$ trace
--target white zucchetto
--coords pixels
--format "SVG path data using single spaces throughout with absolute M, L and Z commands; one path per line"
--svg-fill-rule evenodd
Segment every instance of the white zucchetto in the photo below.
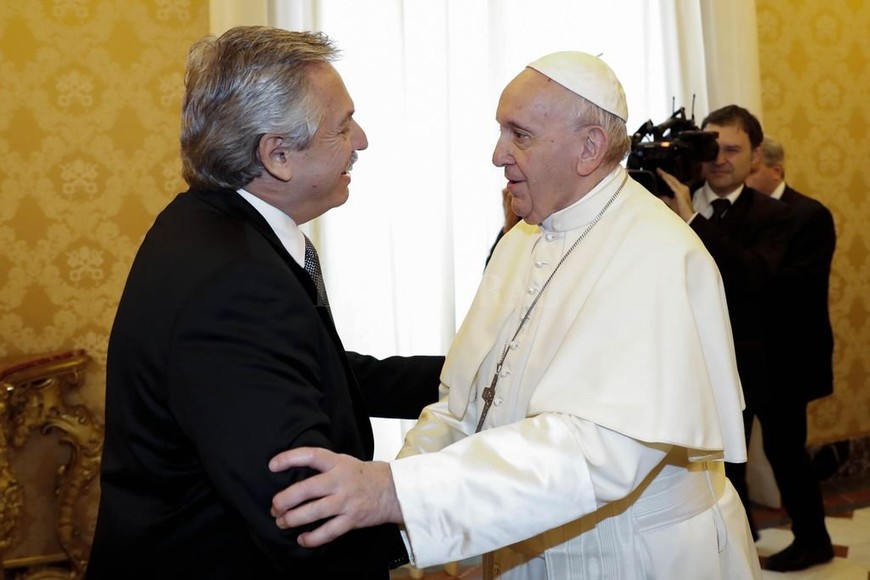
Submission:
M 626 121 L 628 114 L 624 90 L 611 68 L 598 57 L 578 51 L 563 51 L 549 54 L 538 59 L 527 66 L 543 74 L 572 92 L 584 98 L 603 109 Z

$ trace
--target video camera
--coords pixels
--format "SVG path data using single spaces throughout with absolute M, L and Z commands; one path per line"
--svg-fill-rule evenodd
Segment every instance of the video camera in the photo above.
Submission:
M 688 184 L 701 178 L 700 169 L 702 162 L 715 160 L 718 154 L 717 132 L 699 130 L 694 121 L 694 114 L 690 120 L 686 118 L 685 107 L 681 107 L 664 122 L 655 126 L 650 119 L 641 126 L 631 139 L 631 148 L 626 164 L 630 175 L 655 195 L 672 197 L 673 193 L 670 188 L 656 173 L 656 169 L 660 168 L 674 176 L 682 182 Z

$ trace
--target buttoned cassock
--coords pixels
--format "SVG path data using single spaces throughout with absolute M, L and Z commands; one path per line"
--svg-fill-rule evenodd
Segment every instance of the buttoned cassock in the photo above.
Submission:
M 490 552 L 484 560 L 485 578 L 760 578 L 757 556 L 740 500 L 724 476 L 721 460 L 746 461 L 741 412 L 743 405 L 724 293 L 717 266 L 693 231 L 663 203 L 630 178 L 598 222 L 557 270 L 516 338 L 511 340 L 528 308 L 568 248 L 601 211 L 626 177 L 620 166 L 577 203 L 545 219 L 540 228 L 521 222 L 503 238 L 489 263 L 474 302 L 455 339 L 442 372 L 442 400 L 426 408 L 391 466 L 413 563 L 421 567 Z M 482 406 L 481 391 L 489 385 L 505 347 L 507 352 L 492 406 L 480 433 L 474 434 Z

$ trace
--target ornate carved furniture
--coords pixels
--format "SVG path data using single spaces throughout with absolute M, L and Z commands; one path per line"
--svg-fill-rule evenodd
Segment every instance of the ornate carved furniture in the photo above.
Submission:
M 82 500 L 97 493 L 99 465 L 103 434 L 102 425 L 84 405 L 70 403 L 69 398 L 84 382 L 84 369 L 90 359 L 83 350 L 75 350 L 0 360 L 0 553 L 3 563 L 0 567 L 0 577 L 20 580 L 76 579 L 83 575 L 89 551 L 92 532 L 88 511 Z M 37 479 L 53 479 L 46 505 L 28 494 L 32 482 L 26 480 L 28 474 Z M 35 553 L 29 552 L 35 532 L 56 517 L 56 529 L 48 529 L 50 553 L 38 553 L 43 547 L 38 545 Z M 58 468 L 41 451 L 36 458 L 27 454 L 33 443 L 41 443 L 41 449 L 48 447 L 61 462 Z M 42 465 L 47 476 L 31 469 Z M 51 514 L 52 518 L 39 517 L 40 511 Z M 38 433 L 44 437 L 30 437 Z

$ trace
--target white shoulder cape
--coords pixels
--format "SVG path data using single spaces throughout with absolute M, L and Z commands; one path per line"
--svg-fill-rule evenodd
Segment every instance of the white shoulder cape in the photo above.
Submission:
M 547 306 L 535 311 L 540 320 L 534 346 L 519 387 L 521 400 L 528 400 L 526 417 L 549 412 L 571 414 L 644 442 L 673 444 L 688 448 L 694 460 L 723 457 L 732 462 L 746 461 L 742 416 L 743 402 L 723 285 L 716 264 L 692 229 L 661 201 L 630 178 L 611 206 L 554 276 L 542 299 Z M 495 343 L 506 324 L 513 324 L 526 275 L 533 266 L 534 246 L 547 231 L 563 231 L 574 240 L 622 182 L 626 172 L 620 166 L 580 202 L 548 218 L 541 228 L 521 222 L 502 239 L 491 259 L 473 303 L 449 351 L 441 379 L 449 391 L 449 409 L 458 419 L 464 416 L 470 397 L 478 397 L 492 375 L 491 365 L 482 365 L 494 348 L 500 352 L 504 345 Z

